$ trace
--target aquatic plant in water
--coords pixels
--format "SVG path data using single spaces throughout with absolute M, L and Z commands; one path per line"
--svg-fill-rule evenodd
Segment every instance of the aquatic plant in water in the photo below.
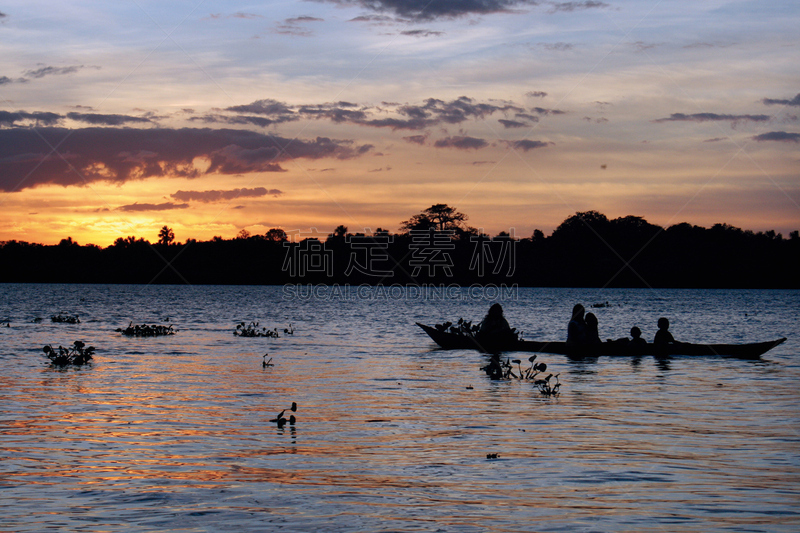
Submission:
M 252 322 L 248 325 L 244 322 L 240 322 L 236 327 L 233 333 L 234 336 L 247 337 L 258 337 L 281 338 L 277 328 L 269 329 L 262 327 L 258 330 L 259 324 L 258 322 Z M 284 329 L 284 333 L 289 334 L 293 334 L 294 332 L 293 328 L 291 329 Z
M 158 336 L 173 335 L 175 332 L 172 325 L 149 325 L 145 324 L 139 325 L 133 325 L 131 321 L 129 325 L 126 329 L 117 328 L 115 331 L 127 336 L 144 337 Z
M 472 321 L 467 321 L 462 318 L 460 318 L 455 326 L 450 321 L 440 324 L 436 324 L 434 327 L 439 331 L 462 335 L 474 336 L 480 329 L 480 324 L 473 324 Z
M 434 326 L 438 331 L 458 335 L 473 337 L 480 331 L 481 323 L 473 324 L 473 321 L 468 321 L 460 317 L 458 321 L 455 325 L 452 322 L 448 321 L 441 324 L 435 324 Z M 511 328 L 511 332 L 517 340 L 522 340 L 522 332 L 517 332 L 516 328 Z
M 72 347 L 68 348 L 59 345 L 57 349 L 53 349 L 50 345 L 44 345 L 43 350 L 53 366 L 63 367 L 70 365 L 82 366 L 88 363 L 92 360 L 95 349 L 93 346 L 86 347 L 82 341 L 75 341 Z
M 521 368 L 521 360 L 517 359 L 512 360 L 507 357 L 504 361 L 499 354 L 493 354 L 490 358 L 489 364 L 481 368 L 492 379 L 518 379 L 532 382 L 539 389 L 540 393 L 546 396 L 554 396 L 558 395 L 560 388 L 559 374 L 550 374 L 543 378 L 538 377 L 547 370 L 547 366 L 545 363 L 534 363 L 536 355 L 529 357 L 528 362 L 532 365 L 528 368 L 524 369 Z M 517 365 L 519 375 L 515 374 L 513 365 Z M 555 382 L 550 381 L 555 377 Z
M 68 315 L 61 313 L 57 315 L 51 315 L 51 321 L 57 323 L 61 323 L 76 324 L 80 323 L 80 319 L 79 319 L 78 315 Z
M 283 416 L 287 409 L 283 409 L 275 418 L 270 420 L 270 422 L 275 422 L 280 429 L 286 424 L 287 420 L 289 424 L 293 426 L 297 420 L 293 414 L 287 419 Z M 297 411 L 297 406 L 296 402 L 292 402 L 290 409 L 293 413 Z

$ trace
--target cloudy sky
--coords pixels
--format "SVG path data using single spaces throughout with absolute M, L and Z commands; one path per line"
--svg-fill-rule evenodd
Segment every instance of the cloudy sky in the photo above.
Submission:
M 575 211 L 598 210 L 610 217 L 638 215 L 660 225 L 729 223 L 746 229 L 788 232 L 800 228 L 800 9 L 796 0 L 754 1 L 617 0 L 569 2 L 512 0 L 292 0 L 244 3 L 213 1 L 15 1 L 0 1 L 0 239 L 55 243 L 65 237 L 106 246 L 119 236 L 136 235 L 154 241 L 162 224 L 173 227 L 178 240 L 234 236 L 242 229 L 261 234 L 271 227 L 328 232 L 341 223 L 352 231 L 382 227 L 396 232 L 401 221 L 435 203 L 447 203 L 470 215 L 470 224 L 492 234 L 511 230 L 525 238 L 537 227 L 547 233 Z

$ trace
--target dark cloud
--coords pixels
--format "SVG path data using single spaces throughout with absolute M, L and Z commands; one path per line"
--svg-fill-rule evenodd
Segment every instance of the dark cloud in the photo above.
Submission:
M 609 4 L 597 1 L 584 1 L 582 2 L 566 2 L 552 3 L 551 7 L 547 12 L 551 14 L 559 12 L 571 12 L 590 9 L 603 8 L 609 7 Z
M 800 134 L 796 133 L 791 133 L 780 131 L 776 131 L 774 132 L 770 132 L 754 136 L 753 139 L 760 142 L 763 141 L 791 142 L 796 143 L 800 143 Z
M 64 118 L 59 114 L 48 112 L 32 112 L 18 111 L 14 112 L 2 111 L 0 109 L 0 125 L 12 126 L 16 123 L 30 120 L 35 122 L 40 125 L 50 126 L 58 123 L 58 122 Z
M 325 20 L 323 19 L 310 16 L 298 16 L 300 17 L 289 18 L 285 20 L 285 24 L 295 24 L 309 22 L 321 22 Z
M 472 149 L 478 149 L 483 148 L 489 145 L 487 141 L 477 138 L 465 136 L 452 136 L 439 140 L 434 143 L 434 146 L 438 148 L 454 148 L 467 150 Z
M 272 99 L 260 99 L 248 104 L 228 107 L 224 110 L 240 113 L 248 113 L 282 117 L 286 116 L 290 116 L 295 113 L 293 109 L 286 104 Z
M 180 190 L 175 193 L 170 195 L 173 199 L 183 202 L 198 201 L 205 203 L 249 197 L 261 197 L 269 195 L 276 197 L 284 193 L 277 189 L 267 189 L 263 187 L 249 189 L 245 188 L 228 190 L 185 191 Z
M 774 99 L 766 98 L 761 101 L 767 105 L 779 105 L 796 106 L 800 106 L 800 92 L 794 98 L 790 100 L 786 99 Z
M 712 138 L 704 140 L 703 142 L 709 143 L 713 142 L 717 142 L 721 141 L 726 140 L 726 138 L 718 137 L 714 137 L 716 138 Z
M 348 122 L 357 123 L 361 123 L 366 120 L 368 115 L 365 111 L 361 110 L 345 109 L 353 105 L 346 103 L 344 106 L 333 104 L 326 104 L 303 106 L 299 108 L 298 113 L 307 117 L 316 119 L 325 118 L 329 119 L 336 123 Z
M 443 35 L 446 33 L 441 31 L 425 30 L 410 30 L 406 31 L 400 31 L 401 35 L 417 37 L 423 37 L 438 36 Z
M 190 117 L 188 120 L 192 122 L 236 124 L 241 125 L 251 124 L 261 127 L 265 127 L 289 121 L 298 120 L 299 116 L 274 119 L 259 116 L 243 115 L 231 116 L 215 114 L 202 115 Z
M 273 31 L 278 34 L 285 35 L 289 35 L 301 37 L 309 37 L 313 35 L 313 31 L 299 26 L 287 25 L 276 25 Z
M 83 113 L 71 112 L 66 115 L 69 119 L 96 125 L 101 125 L 116 126 L 128 123 L 148 123 L 152 122 L 150 118 L 133 116 L 113 114 L 105 114 Z
M 148 211 L 160 211 L 178 209 L 184 209 L 190 206 L 187 204 L 177 204 L 166 202 L 168 203 L 154 204 L 149 204 L 145 203 L 141 204 L 137 203 L 121 206 L 116 209 L 129 212 Z
M 8 84 L 13 82 L 14 80 L 6 76 L 0 76 L 0 85 Z
M 548 93 L 547 93 L 543 91 L 530 91 L 525 94 L 525 96 L 531 97 L 540 98 L 546 97 Z
M 511 11 L 526 6 L 535 6 L 539 4 L 539 0 L 315 0 L 322 2 L 334 3 L 341 5 L 358 5 L 364 8 L 381 13 L 389 12 L 414 21 L 432 20 L 442 18 L 449 19 L 472 15 L 484 15 Z
M 172 129 L 94 128 L 75 129 L 53 128 L 20 128 L 0 129 L 0 190 L 11 191 L 45 184 L 78 185 L 94 181 L 122 182 L 155 177 L 179 177 L 194 178 L 206 173 L 236 174 L 283 171 L 280 163 L 293 158 L 317 159 L 324 158 L 353 159 L 373 149 L 371 145 L 356 146 L 352 141 L 318 137 L 312 140 L 288 139 L 246 130 L 195 128 Z M 204 159 L 209 165 L 205 172 L 193 165 L 196 158 Z M 52 147 L 58 147 L 58 153 L 52 153 Z
M 306 118 L 327 119 L 337 123 L 350 123 L 365 126 L 390 128 L 394 130 L 420 130 L 430 127 L 445 124 L 459 124 L 470 119 L 482 119 L 497 112 L 508 113 L 522 113 L 524 109 L 511 103 L 491 103 L 479 102 L 469 97 L 463 96 L 451 101 L 430 98 L 419 104 L 382 103 L 383 108 L 370 107 L 348 102 L 340 102 L 292 106 L 272 99 L 258 100 L 249 104 L 227 107 L 225 111 L 268 116 L 270 120 L 257 120 L 251 116 L 242 115 L 234 117 L 220 114 L 207 114 L 189 119 L 206 123 L 253 124 L 263 126 Z M 385 111 L 394 112 L 397 116 L 380 116 Z M 551 113 L 563 113 L 557 110 L 545 110 Z
M 384 15 L 362 15 L 349 20 L 349 22 L 365 22 L 377 25 L 383 25 L 398 22 L 396 18 Z
M 516 113 L 515 116 L 516 118 L 521 119 L 527 120 L 533 122 L 538 122 L 539 120 L 540 119 L 536 116 L 524 113 Z
M 309 16 L 300 16 L 298 17 L 288 18 L 281 24 L 276 24 L 274 31 L 277 33 L 305 37 L 314 34 L 311 30 L 300 25 L 304 23 L 323 21 L 323 19 Z
M 738 115 L 707 113 L 688 114 L 678 113 L 673 113 L 667 118 L 656 119 L 652 122 L 659 123 L 677 121 L 702 122 L 717 121 L 729 121 L 734 124 L 742 121 L 763 122 L 767 121 L 771 118 L 767 115 L 749 115 L 751 114 Z
M 427 135 L 412 135 L 414 136 L 409 136 L 403 137 L 403 139 L 412 144 L 424 145 L 427 139 Z
M 608 119 L 604 117 L 597 118 L 593 118 L 588 116 L 585 116 L 581 119 L 589 122 L 600 123 L 604 123 L 608 122 Z
M 383 119 L 374 119 L 358 122 L 362 125 L 376 127 L 387 127 L 393 130 L 403 129 L 412 130 L 422 130 L 436 123 L 434 121 L 426 119 L 408 119 L 387 118 Z
M 512 120 L 500 119 L 499 122 L 506 128 L 520 128 L 529 126 L 530 125 L 522 122 Z
M 93 68 L 98 69 L 101 67 L 87 67 L 83 65 L 72 65 L 74 66 L 62 67 L 58 67 L 48 66 L 37 69 L 24 72 L 24 75 L 32 78 L 40 78 L 51 75 L 63 75 L 77 72 L 78 70 L 86 68 Z
M 401 106 L 397 111 L 413 119 L 421 119 L 428 120 L 433 124 L 445 123 L 450 124 L 458 124 L 469 119 L 484 118 L 496 112 L 524 112 L 523 108 L 511 104 L 497 105 L 477 102 L 471 98 L 463 96 L 449 102 L 431 98 L 425 101 L 425 104 L 420 106 L 408 105 Z
M 517 149 L 522 150 L 526 152 L 533 149 L 546 147 L 553 144 L 552 142 L 548 142 L 538 141 L 523 139 L 524 140 L 512 141 L 504 141 L 508 146 Z
M 540 115 L 562 115 L 567 113 L 561 110 L 555 109 L 549 109 L 538 107 L 534 107 L 530 109 Z

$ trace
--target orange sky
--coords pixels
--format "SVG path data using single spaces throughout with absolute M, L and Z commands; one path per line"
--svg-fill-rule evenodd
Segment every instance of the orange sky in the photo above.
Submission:
M 271 227 L 305 231 L 313 226 L 326 233 L 342 223 L 354 232 L 381 227 L 396 232 L 400 222 L 435 203 L 447 203 L 470 215 L 469 224 L 492 234 L 513 229 L 517 236 L 528 237 L 536 227 L 548 233 L 575 211 L 598 210 L 611 218 L 637 214 L 658 225 L 727 223 L 747 229 L 788 232 L 800 228 L 800 160 L 798 26 L 800 11 L 795 2 L 757 3 L 642 3 L 489 1 L 480 13 L 460 2 L 435 0 L 422 12 L 403 2 L 366 3 L 289 2 L 251 6 L 183 6 L 151 2 L 134 5 L 83 5 L 73 10 L 51 2 L 10 2 L 0 13 L 0 238 L 55 244 L 64 237 L 105 246 L 122 236 L 133 235 L 155 241 L 161 225 L 172 226 L 178 240 L 234 236 L 242 229 L 261 234 Z

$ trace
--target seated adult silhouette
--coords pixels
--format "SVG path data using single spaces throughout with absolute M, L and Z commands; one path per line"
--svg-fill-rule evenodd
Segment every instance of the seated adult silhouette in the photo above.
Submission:
M 598 319 L 592 312 L 586 313 L 585 318 L 586 334 L 585 343 L 591 345 L 596 345 L 601 344 L 598 331 Z
M 566 340 L 568 346 L 577 347 L 582 347 L 587 345 L 587 327 L 584 316 L 585 310 L 581 304 L 576 304 L 573 308 L 571 319 L 568 324 L 567 341 Z
M 502 306 L 498 303 L 494 303 L 490 308 L 480 325 L 476 338 L 480 342 L 488 342 L 492 343 L 505 342 L 516 340 L 516 335 L 508 323 L 504 316 Z

